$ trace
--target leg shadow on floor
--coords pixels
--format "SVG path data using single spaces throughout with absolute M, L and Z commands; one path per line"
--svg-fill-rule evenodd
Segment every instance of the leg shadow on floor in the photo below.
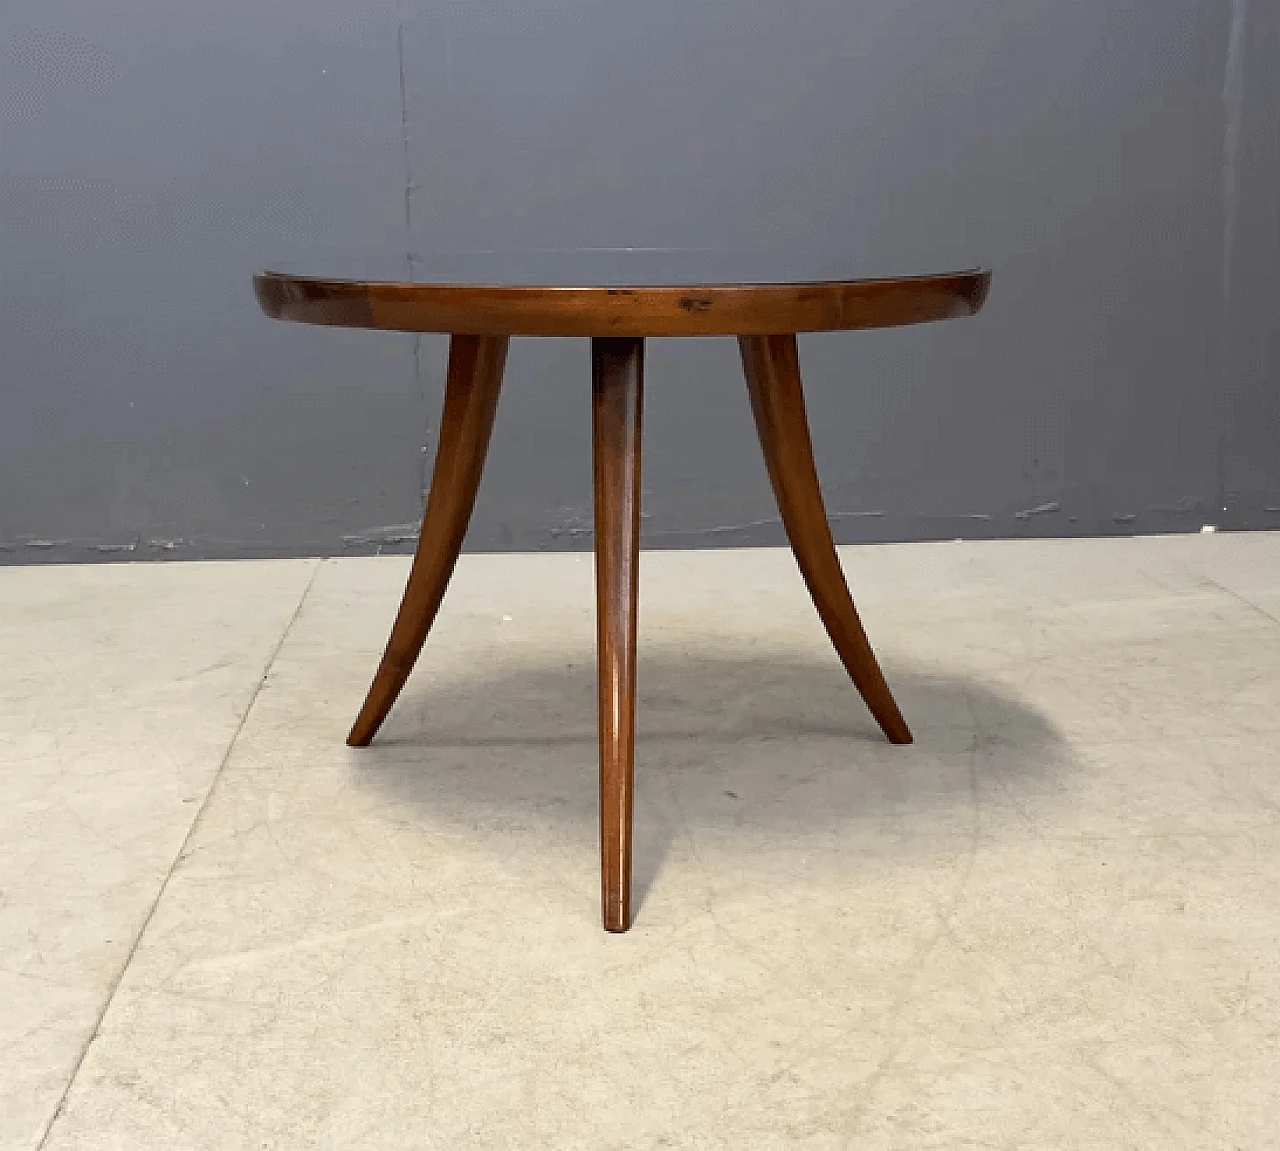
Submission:
M 1039 789 L 1070 769 L 1069 748 L 1047 717 L 978 678 L 886 661 L 886 673 L 917 740 L 912 746 L 896 747 L 886 741 L 837 661 L 779 645 L 665 645 L 646 640 L 640 654 L 633 889 L 639 911 L 676 839 L 711 829 L 812 835 L 858 820 L 897 821 L 906 832 L 925 823 L 967 829 L 985 791 L 1015 800 L 1020 788 Z M 588 650 L 519 649 L 505 648 L 499 667 L 441 673 L 425 662 L 373 746 L 351 753 L 357 779 L 433 814 L 454 813 L 459 820 L 508 821 L 523 828 L 542 820 L 585 839 L 598 827 L 594 654 Z M 999 771 L 983 771 L 993 748 L 1002 748 Z

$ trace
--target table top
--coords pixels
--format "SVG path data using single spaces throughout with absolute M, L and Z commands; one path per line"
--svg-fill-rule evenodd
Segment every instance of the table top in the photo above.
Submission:
M 411 261 L 412 274 L 401 278 L 338 279 L 266 270 L 253 278 L 257 297 L 265 313 L 273 318 L 325 325 L 389 330 L 487 335 L 622 336 L 755 335 L 886 327 L 971 315 L 983 307 L 991 274 L 981 269 L 931 275 L 853 279 L 839 262 L 791 253 L 722 252 L 635 248 L 552 251 L 440 253 Z

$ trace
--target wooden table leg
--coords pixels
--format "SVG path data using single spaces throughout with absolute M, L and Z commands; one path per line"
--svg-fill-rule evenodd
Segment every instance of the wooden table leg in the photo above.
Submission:
M 410 674 L 436 616 L 460 551 L 475 501 L 494 420 L 508 346 L 508 338 L 455 335 L 451 338 L 445 397 L 432 481 L 414 559 L 399 611 L 378 670 L 347 741 L 350 746 L 367 746 L 391 709 Z
M 602 906 L 605 930 L 625 932 L 631 924 L 631 884 L 636 642 L 640 508 L 640 464 L 644 344 L 641 338 L 592 338 L 593 439 L 597 616 Z
M 820 616 L 845 668 L 888 739 L 895 744 L 909 744 L 913 738 L 884 678 L 857 613 L 834 546 L 815 467 L 799 369 L 795 335 L 743 336 L 739 341 L 757 429 L 781 516 L 801 571 Z

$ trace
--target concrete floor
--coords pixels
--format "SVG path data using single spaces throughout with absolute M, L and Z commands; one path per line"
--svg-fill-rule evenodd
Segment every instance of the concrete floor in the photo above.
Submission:
M 636 867 L 641 906 L 631 934 L 607 937 L 598 926 L 591 559 L 577 555 L 465 556 L 421 666 L 376 746 L 360 753 L 342 744 L 389 625 L 407 565 L 402 558 L 3 569 L 0 583 L 0 1147 L 25 1149 L 438 1148 L 1268 1148 L 1280 1139 L 1280 533 L 859 547 L 842 553 L 869 630 L 918 741 L 907 749 L 884 743 L 843 675 L 785 551 L 647 553 L 643 567 Z

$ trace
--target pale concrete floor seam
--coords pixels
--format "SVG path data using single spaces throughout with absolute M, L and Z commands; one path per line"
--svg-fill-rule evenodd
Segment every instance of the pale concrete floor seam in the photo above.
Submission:
M 1230 596 L 1242 604 L 1257 612 L 1267 619 L 1280 626 L 1280 618 L 1274 615 L 1246 596 L 1232 589 L 1209 577 L 1204 576 L 1205 582 Z
M 184 858 L 190 843 L 215 792 L 260 694 L 289 635 L 299 618 L 321 568 L 328 557 L 320 557 L 315 560 L 308 580 L 295 607 L 267 658 L 257 682 L 183 839 L 169 866 L 116 974 L 108 989 L 91 1031 L 80 1050 L 57 1102 L 34 1150 L 42 1151 L 48 1144 L 89 1051 L 99 1035 L 102 1024 L 131 965 L 179 862 Z

